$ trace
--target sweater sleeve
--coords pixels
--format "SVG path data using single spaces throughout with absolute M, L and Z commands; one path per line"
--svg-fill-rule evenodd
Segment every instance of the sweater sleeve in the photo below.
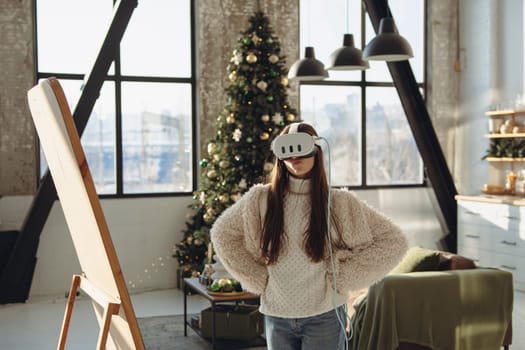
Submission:
M 264 291 L 267 282 L 268 274 L 266 265 L 260 262 L 257 253 L 257 245 L 255 241 L 258 234 L 256 230 L 260 229 L 260 211 L 258 210 L 259 198 L 261 191 L 261 185 L 251 189 L 239 199 L 240 200 L 224 211 L 215 222 L 210 231 L 211 239 L 214 248 L 221 262 L 229 273 L 240 282 L 244 289 L 255 294 L 260 294 Z
M 408 243 L 406 237 L 400 228 L 384 215 L 349 193 L 347 198 L 348 202 L 340 204 L 349 211 L 344 219 L 343 238 L 347 247 L 335 252 L 334 261 L 337 279 L 337 290 L 341 293 L 345 293 L 351 290 L 358 290 L 368 286 L 385 276 L 402 258 L 408 248 Z M 362 237 L 368 237 L 368 239 L 355 240 L 355 236 Z

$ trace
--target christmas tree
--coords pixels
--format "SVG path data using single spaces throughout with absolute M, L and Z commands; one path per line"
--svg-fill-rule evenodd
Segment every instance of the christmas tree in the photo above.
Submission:
M 202 271 L 207 259 L 210 229 L 217 217 L 255 183 L 262 182 L 265 175 L 273 168 L 273 155 L 270 148 L 271 142 L 284 126 L 296 120 L 296 111 L 288 105 L 288 82 L 284 56 L 281 57 L 279 39 L 274 35 L 267 16 L 258 10 L 249 20 L 249 28 L 240 35 L 228 66 L 229 85 L 226 89 L 227 101 L 215 124 L 216 135 L 207 142 L 207 156 L 199 162 L 202 169 L 200 186 L 194 193 L 195 203 L 191 205 L 192 211 L 186 222 L 183 239 L 175 246 L 176 250 L 174 256 L 178 261 L 183 277 L 196 276 Z

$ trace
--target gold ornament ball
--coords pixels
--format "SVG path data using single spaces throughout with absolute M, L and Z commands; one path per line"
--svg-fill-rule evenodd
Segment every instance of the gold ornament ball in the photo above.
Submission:
M 233 82 L 236 78 L 237 76 L 235 72 L 236 71 L 234 71 L 230 73 L 228 77 L 229 77 L 229 80 Z
M 256 63 L 257 61 L 257 56 L 252 52 L 250 52 L 246 57 L 246 61 L 249 63 Z
M 217 172 L 214 170 L 210 170 L 209 172 L 208 170 L 207 177 L 210 178 L 215 178 L 217 176 Z
M 285 76 L 284 75 L 281 79 L 281 83 L 283 86 L 287 86 L 289 81 L 287 80 L 289 79 Z
M 273 54 L 269 56 L 269 59 L 270 63 L 274 63 L 273 64 L 279 61 L 279 57 L 277 55 Z
M 223 169 L 228 167 L 229 166 L 229 162 L 225 160 L 222 161 L 221 160 L 219 164 L 220 168 L 224 168 Z
M 256 86 L 263 91 L 266 91 L 266 89 L 268 85 L 265 81 L 261 81 L 257 82 Z
M 211 155 L 216 152 L 217 148 L 217 145 L 215 143 L 211 142 L 207 145 L 207 150 L 209 155 Z
M 266 115 L 261 116 L 261 120 L 266 123 L 267 122 L 270 120 L 270 116 L 268 114 L 264 114 Z
M 229 116 L 226 118 L 226 122 L 229 124 L 231 124 L 235 123 L 235 117 Z
M 290 121 L 294 121 L 295 119 L 296 118 L 294 114 L 290 113 L 287 115 L 287 120 Z
M 260 139 L 264 141 L 269 139 L 270 135 L 266 132 L 264 132 L 260 135 Z
M 228 195 L 227 195 L 224 194 L 219 196 L 219 200 L 222 204 L 226 204 L 229 200 L 230 199 Z

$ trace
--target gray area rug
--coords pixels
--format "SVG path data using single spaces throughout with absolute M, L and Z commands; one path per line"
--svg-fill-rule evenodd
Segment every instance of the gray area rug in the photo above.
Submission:
M 201 337 L 192 329 L 188 327 L 187 332 L 188 336 L 184 336 L 184 315 L 178 315 L 176 316 L 166 316 L 138 318 L 138 320 L 146 350 L 169 350 L 173 349 L 180 350 L 205 350 L 212 349 L 211 343 Z M 218 341 L 216 348 L 225 350 L 238 349 L 249 349 L 236 344 L 232 344 L 232 342 Z M 266 349 L 266 347 L 250 347 L 251 350 L 261 350 Z M 191 315 L 188 315 L 188 320 L 191 320 Z

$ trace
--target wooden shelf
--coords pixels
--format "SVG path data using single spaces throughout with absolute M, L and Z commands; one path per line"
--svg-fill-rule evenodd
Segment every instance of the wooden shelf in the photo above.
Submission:
M 498 117 L 509 116 L 519 114 L 525 114 L 525 110 L 517 110 L 510 109 L 506 110 L 500 110 L 488 111 L 484 113 L 488 116 Z
M 484 194 L 478 195 L 458 195 L 454 196 L 456 200 L 472 201 L 478 202 L 482 202 L 498 204 L 509 204 L 519 206 L 525 206 L 525 197 L 506 195 L 488 195 Z
M 486 157 L 485 160 L 491 162 L 525 162 L 525 158 L 521 158 L 503 157 Z
M 525 138 L 525 133 L 509 133 L 505 134 L 495 133 L 491 133 L 493 134 L 489 134 L 483 135 L 487 138 Z

